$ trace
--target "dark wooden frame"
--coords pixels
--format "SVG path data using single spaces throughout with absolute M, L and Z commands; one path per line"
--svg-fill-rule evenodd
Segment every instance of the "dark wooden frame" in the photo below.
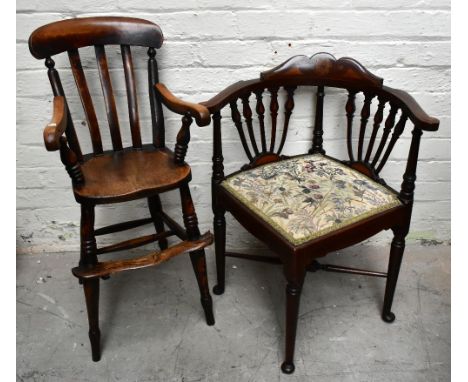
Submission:
M 328 53 L 319 53 L 311 57 L 295 56 L 273 69 L 262 73 L 259 79 L 238 82 L 230 86 L 208 101 L 203 103 L 213 115 L 213 156 L 212 195 L 217 273 L 218 282 L 212 291 L 219 295 L 225 291 L 225 256 L 282 264 L 287 283 L 286 290 L 286 340 L 285 359 L 281 367 L 284 373 L 294 373 L 293 361 L 300 295 L 306 272 L 320 270 L 367 275 L 387 278 L 382 317 L 385 322 L 393 322 L 396 316 L 390 312 L 405 245 L 405 238 L 409 230 L 413 203 L 420 138 L 424 131 L 437 131 L 439 120 L 428 116 L 411 96 L 403 91 L 384 86 L 382 79 L 372 74 L 354 59 L 348 58 L 337 59 Z M 401 189 L 397 194 L 403 204 L 297 246 L 292 244 L 220 185 L 228 177 L 224 173 L 222 142 L 221 111 L 226 105 L 230 105 L 232 118 L 249 162 L 239 170 L 244 171 L 263 164 L 285 159 L 281 152 L 287 135 L 290 117 L 294 106 L 294 91 L 299 86 L 316 86 L 315 121 L 310 154 L 317 153 L 325 154 L 323 143 L 323 111 L 325 87 L 348 89 L 348 99 L 346 107 L 348 159 L 342 162 L 385 186 L 385 182 L 379 175 L 408 120 L 412 122 L 414 127 Z M 321 265 L 316 259 L 334 251 L 353 245 L 389 228 L 394 232 L 387 273 L 371 271 L 333 265 Z M 227 252 L 225 248 L 226 228 L 225 211 L 230 212 L 249 232 L 267 244 L 278 257 L 269 257 Z M 365 96 L 361 114 L 357 155 L 353 152 L 352 136 L 355 107 L 355 95 L 361 91 Z M 280 87 L 284 88 L 287 94 L 284 106 L 285 120 L 279 147 L 275 151 L 275 141 L 277 130 L 277 117 L 279 109 L 278 94 Z M 272 129 L 270 144 L 265 140 L 265 107 L 262 100 L 262 93 L 267 89 L 271 95 L 270 110 Z M 375 97 L 379 104 L 373 122 L 373 127 L 366 154 L 364 148 L 365 133 L 370 113 L 370 104 Z M 261 144 L 257 144 L 253 131 L 252 114 L 248 99 L 254 93 L 256 97 L 256 110 L 259 120 Z M 389 112 L 384 124 L 380 141 L 377 146 L 376 137 L 384 116 L 385 103 L 390 103 Z M 241 112 L 237 109 L 238 100 L 243 104 L 242 112 L 247 130 L 247 135 L 243 127 Z M 399 120 L 395 121 L 398 110 Z
M 81 208 L 81 248 L 79 265 L 71 270 L 84 287 L 89 324 L 89 333 L 93 361 L 99 361 L 101 356 L 98 307 L 99 299 L 100 278 L 105 279 L 117 272 L 153 266 L 183 253 L 189 253 L 200 291 L 202 305 L 208 325 L 214 325 L 212 302 L 208 285 L 204 247 L 211 244 L 213 240 L 211 233 L 200 234 L 197 218 L 189 187 L 191 176 L 190 166 L 184 161 L 190 139 L 190 127 L 194 118 L 199 126 L 210 124 L 210 115 L 207 107 L 182 101 L 169 92 L 163 84 L 159 83 L 156 50 L 162 46 L 163 36 L 158 25 L 142 19 L 122 17 L 92 17 L 60 21 L 40 27 L 31 34 L 29 41 L 30 52 L 36 59 L 44 59 L 54 96 L 52 121 L 44 129 L 44 140 L 47 151 L 59 150 L 61 159 L 71 179 L 74 195 Z M 91 154 L 82 154 L 63 88 L 52 56 L 63 52 L 68 53 L 72 70 L 89 126 L 93 150 Z M 81 63 L 78 48 L 94 45 L 112 140 L 113 150 L 104 151 L 96 116 Z M 123 148 L 119 124 L 105 50 L 105 45 L 120 45 L 121 49 L 126 85 L 132 142 L 132 147 Z M 146 145 L 142 144 L 139 119 L 135 77 L 130 46 L 148 47 L 148 81 L 154 142 Z M 131 221 L 94 229 L 95 205 L 120 202 L 147 198 L 151 217 Z M 103 185 L 102 179 L 110 174 L 103 173 L 109 164 L 116 163 L 130 167 L 135 160 L 141 162 L 149 160 L 155 165 L 147 172 L 148 179 L 129 179 L 129 173 L 116 173 L 106 193 L 97 190 Z M 96 236 L 128 230 L 146 224 L 153 224 L 157 233 L 97 249 Z M 162 104 L 183 117 L 174 152 L 166 147 Z M 179 189 L 183 214 L 184 228 L 177 223 L 163 211 L 159 194 L 164 191 Z M 157 241 L 161 250 L 141 257 L 122 260 L 98 261 L 99 254 L 130 249 Z M 176 236 L 182 241 L 169 247 L 167 239 L 171 236 Z

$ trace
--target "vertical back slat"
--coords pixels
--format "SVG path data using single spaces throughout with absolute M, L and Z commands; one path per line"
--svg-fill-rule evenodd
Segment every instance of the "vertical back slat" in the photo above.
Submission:
M 68 52 L 69 60 L 82 105 L 86 116 L 90 133 L 94 153 L 99 154 L 103 152 L 103 150 L 100 132 L 96 115 L 92 100 L 82 66 L 78 50 L 74 49 L 69 51 Z
M 297 87 L 284 87 L 287 92 L 287 100 L 286 98 L 284 109 L 285 107 L 285 117 L 283 130 L 281 139 L 277 154 L 280 155 L 286 140 L 289 124 L 290 119 L 294 105 L 294 92 L 296 88 Z
M 395 117 L 398 110 L 398 109 L 395 105 L 391 103 L 391 107 L 389 113 L 385 122 L 385 126 L 382 135 L 378 148 L 374 157 L 371 165 L 374 167 L 378 161 L 386 144 L 389 135 L 395 123 Z
M 393 133 L 390 141 L 379 165 L 376 169 L 376 173 L 379 173 L 382 169 L 386 163 L 393 148 L 396 142 L 399 138 L 403 132 L 407 121 L 408 117 L 403 111 L 400 117 L 400 118 L 393 131 Z
M 318 153 L 325 154 L 325 150 L 323 148 L 323 111 L 324 97 L 325 95 L 324 90 L 324 86 L 318 86 L 317 89 L 316 107 L 315 112 L 315 120 L 313 134 L 313 138 L 312 147 L 309 151 L 310 154 Z
M 98 64 L 98 69 L 100 77 L 105 103 L 108 121 L 111 134 L 112 144 L 114 150 L 122 150 L 122 143 L 119 124 L 117 111 L 110 77 L 108 67 L 104 46 L 100 45 L 95 45 L 95 51 Z
M 51 58 L 47 58 L 45 63 L 48 69 L 48 76 L 52 89 L 54 96 L 63 96 L 65 100 L 65 105 L 68 111 L 67 116 L 67 126 L 65 132 L 69 145 L 71 149 L 77 156 L 77 160 L 81 162 L 83 159 L 83 157 L 79 142 L 76 133 L 71 115 L 68 109 L 68 105 L 61 82 L 59 75 L 55 67 L 55 62 Z
M 355 107 L 355 99 L 356 91 L 352 90 L 349 90 L 348 96 L 348 100 L 346 104 L 347 127 L 347 145 L 348 153 L 350 161 L 354 161 L 354 158 L 352 144 L 352 128 L 354 113 L 356 108 Z
M 133 147 L 137 148 L 141 148 L 142 146 L 139 117 L 135 78 L 132 58 L 130 46 L 126 45 L 122 45 L 121 48 L 122 57 L 124 70 L 126 85 L 127 96 L 129 113 L 132 141 Z
M 250 162 L 251 161 L 253 160 L 250 150 L 247 144 L 246 138 L 243 130 L 240 112 L 239 112 L 236 101 L 234 101 L 230 103 L 231 113 L 232 120 L 233 120 L 240 137 L 242 145 L 247 156 Z
M 370 139 L 368 145 L 366 154 L 365 158 L 365 162 L 369 162 L 370 157 L 372 153 L 377 134 L 383 119 L 383 114 L 386 102 L 382 97 L 379 97 L 378 100 L 379 102 L 377 110 L 374 116 L 374 120 L 373 127 Z
M 153 132 L 153 143 L 155 147 L 161 148 L 165 146 L 165 131 L 163 111 L 161 102 L 155 90 L 155 84 L 159 82 L 158 73 L 158 66 L 155 58 L 156 54 L 156 49 L 152 48 L 148 48 L 148 78 L 150 102 L 152 122 Z
M 241 97 L 241 98 L 243 106 L 243 114 L 246 124 L 248 132 L 252 147 L 256 156 L 259 155 L 259 152 L 255 136 L 253 129 L 252 118 L 252 111 L 250 107 L 249 101 L 250 93 L 248 93 Z
M 278 95 L 278 87 L 273 87 L 268 89 L 271 95 L 270 107 L 271 123 L 271 135 L 270 152 L 274 151 L 276 135 L 277 118 L 279 106 L 277 97 Z
M 267 152 L 266 143 L 265 126 L 264 121 L 264 117 L 265 109 L 262 98 L 263 93 L 263 89 L 260 89 L 255 92 L 257 100 L 256 109 L 259 121 L 260 131 L 261 138 L 262 152 Z
M 358 151 L 358 161 L 362 161 L 363 144 L 364 142 L 365 134 L 369 116 L 370 116 L 370 108 L 372 100 L 374 95 L 370 93 L 365 93 L 365 97 L 363 106 L 361 112 L 361 123 L 359 136 Z

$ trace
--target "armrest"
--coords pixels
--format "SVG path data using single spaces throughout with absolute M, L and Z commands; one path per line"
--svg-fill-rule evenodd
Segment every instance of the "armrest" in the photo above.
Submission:
M 411 95 L 404 91 L 403 90 L 395 89 L 386 86 L 382 86 L 385 91 L 393 96 L 406 106 L 410 114 L 409 117 L 417 127 L 421 128 L 421 130 L 430 131 L 437 131 L 439 126 L 439 120 L 435 118 L 428 115 Z
M 54 151 L 60 149 L 60 138 L 64 133 L 66 128 L 67 122 L 67 109 L 65 104 L 65 100 L 63 96 L 55 96 L 53 100 L 53 115 L 51 121 L 45 128 L 43 134 L 45 146 L 48 151 Z
M 245 91 L 249 90 L 256 85 L 262 82 L 261 80 L 257 79 L 251 80 L 243 80 L 235 83 L 229 86 L 207 101 L 200 103 L 204 106 L 207 107 L 212 114 L 220 110 L 232 100 L 235 99 Z
M 196 121 L 199 126 L 207 126 L 210 122 L 210 113 L 208 109 L 204 106 L 199 104 L 187 102 L 180 99 L 170 92 L 165 85 L 161 83 L 157 83 L 155 86 L 156 91 L 161 98 L 162 103 L 172 111 L 179 114 L 183 115 L 189 113 Z

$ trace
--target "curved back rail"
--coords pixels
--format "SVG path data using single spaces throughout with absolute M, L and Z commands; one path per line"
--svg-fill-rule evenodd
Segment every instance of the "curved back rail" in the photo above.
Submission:
M 354 59 L 345 57 L 338 59 L 327 53 L 318 53 L 309 58 L 305 56 L 295 56 L 271 70 L 261 73 L 260 78 L 255 80 L 243 81 L 233 84 L 204 104 L 213 115 L 215 153 L 220 158 L 214 158 L 214 182 L 218 183 L 223 179 L 220 110 L 229 105 L 233 122 L 239 134 L 240 140 L 249 162 L 242 170 L 282 159 L 281 153 L 287 137 L 291 116 L 294 110 L 294 96 L 296 88 L 302 86 L 316 86 L 316 92 L 314 128 L 310 153 L 325 153 L 323 142 L 323 118 L 325 91 L 326 87 L 341 88 L 347 92 L 347 99 L 343 112 L 346 118 L 346 138 L 348 157 L 345 163 L 377 181 L 384 183 L 379 174 L 384 167 L 397 141 L 402 134 L 409 119 L 415 125 L 413 140 L 418 139 L 423 130 L 436 131 L 440 121 L 427 115 L 409 95 L 402 91 L 383 86 L 383 79 L 372 74 Z M 256 104 L 255 110 L 258 117 L 260 144 L 256 140 L 252 123 L 253 113 L 249 103 L 254 93 Z M 265 136 L 265 115 L 269 110 L 271 125 L 271 139 Z M 279 112 L 284 112 L 283 126 L 277 126 Z M 263 99 L 265 91 L 270 94 L 270 105 L 265 105 Z M 413 142 L 410 149 L 409 159 L 418 155 L 412 152 L 418 145 Z M 285 92 L 285 101 L 281 105 L 278 99 L 278 92 Z M 362 105 L 356 105 L 356 97 L 361 92 L 363 97 Z M 371 106 L 374 102 L 375 114 L 371 115 Z M 238 109 L 242 103 L 242 112 Z
M 100 129 L 79 53 L 80 48 L 94 46 L 97 64 L 111 137 L 113 150 L 123 150 L 121 131 L 105 48 L 106 45 L 120 45 L 124 72 L 132 143 L 133 148 L 142 148 L 142 143 L 134 66 L 132 57 L 131 46 L 137 46 L 148 47 L 148 78 L 153 134 L 153 144 L 157 147 L 165 147 L 163 114 L 160 100 L 153 87 L 158 81 L 158 69 L 156 59 L 156 49 L 160 48 L 163 42 L 163 35 L 159 26 L 146 20 L 136 18 L 120 17 L 88 17 L 59 21 L 40 27 L 33 32 L 29 39 L 29 47 L 32 55 L 38 59 L 44 59 L 48 70 L 48 74 L 54 95 L 64 97 L 68 118 L 65 133 L 69 147 L 75 154 L 79 162 L 83 161 L 83 156 L 74 126 L 67 105 L 65 95 L 55 63 L 51 57 L 59 53 L 67 52 L 75 81 L 86 118 L 90 134 L 93 151 L 93 155 L 103 154 L 103 147 Z

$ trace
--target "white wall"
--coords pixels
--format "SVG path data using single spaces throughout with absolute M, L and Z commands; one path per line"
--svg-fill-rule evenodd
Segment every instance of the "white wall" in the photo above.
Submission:
M 56 153 L 47 153 L 43 145 L 42 130 L 51 116 L 51 92 L 43 62 L 34 60 L 28 51 L 27 40 L 33 29 L 46 23 L 72 17 L 91 15 L 121 15 L 145 18 L 159 24 L 165 36 L 165 43 L 158 53 L 161 81 L 179 96 L 192 101 L 204 101 L 234 81 L 257 77 L 260 71 L 273 67 L 293 55 L 327 51 L 337 56 L 352 56 L 374 73 L 384 78 L 386 84 L 409 91 L 427 111 L 441 120 L 440 131 L 424 134 L 422 142 L 411 239 L 450 240 L 450 4 L 449 0 L 335 1 L 258 0 L 254 2 L 242 0 L 234 2 L 207 0 L 202 1 L 94 0 L 71 1 L 17 0 L 17 244 L 19 252 L 78 250 L 79 208 L 72 195 L 69 179 Z M 201 128 L 194 126 L 188 159 L 193 169 L 192 189 L 202 229 L 211 229 L 210 183 L 212 146 L 211 126 Z M 344 156 L 343 97 L 330 95 L 326 97 L 327 117 L 325 131 L 327 152 Z M 298 99 L 286 152 L 299 152 L 308 148 L 312 122 L 311 110 L 312 96 L 304 93 L 302 100 Z M 140 201 L 98 209 L 96 221 L 99 226 L 148 215 L 145 201 Z M 117 94 L 122 133 L 126 141 L 130 141 L 123 76 L 118 48 L 110 48 L 109 53 L 114 88 Z M 55 58 L 66 89 L 70 89 L 69 101 L 80 136 L 87 138 L 85 120 L 68 66 L 67 57 Z M 140 81 L 140 110 L 146 141 L 150 139 L 149 107 L 146 92 L 145 50 L 136 49 L 134 58 Z M 403 172 L 408 140 L 406 132 L 400 146 L 394 152 L 384 174 L 391 184 L 398 188 Z M 225 118 L 226 169 L 235 169 L 244 160 L 230 121 Z M 228 219 L 228 246 L 240 248 L 256 248 L 262 246 L 232 220 Z M 82 55 L 92 95 L 100 96 L 100 87 L 92 51 L 84 49 Z M 173 113 L 166 113 L 168 120 L 168 141 L 171 147 L 179 124 Z M 162 196 L 174 217 L 180 217 L 177 194 Z M 97 114 L 103 130 L 108 130 L 101 99 Z M 388 236 L 381 235 L 372 240 L 378 243 L 387 242 Z M 90 148 L 89 139 L 83 147 Z

